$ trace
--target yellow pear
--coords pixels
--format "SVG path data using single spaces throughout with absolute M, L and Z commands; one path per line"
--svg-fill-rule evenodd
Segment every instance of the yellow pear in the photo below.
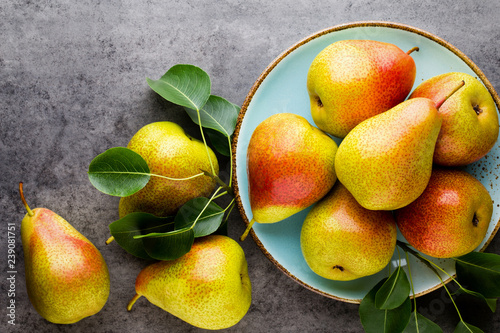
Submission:
M 38 313 L 48 321 L 59 324 L 70 324 L 97 313 L 102 309 L 108 299 L 110 288 L 110 282 L 108 268 L 101 254 L 95 246 L 64 219 L 49 209 L 42 208 L 30 209 L 23 195 L 21 182 L 20 187 L 21 197 L 28 212 L 23 219 L 21 225 L 21 235 L 24 254 L 24 258 L 26 285 L 30 301 Z
M 172 180 L 153 176 L 145 187 L 131 196 L 121 198 L 119 205 L 119 214 L 120 218 L 132 212 L 144 212 L 153 214 L 157 216 L 168 216 L 173 214 L 186 202 L 196 197 L 207 196 L 212 192 L 215 186 L 215 182 L 211 177 L 203 175 L 192 178 L 191 177 L 206 171 L 218 176 L 219 168 L 217 158 L 213 151 L 202 142 L 186 134 L 180 126 L 172 122 L 163 121 L 149 124 L 140 129 L 132 138 L 127 147 L 142 156 L 149 166 L 151 173 L 171 178 L 181 179 L 190 178 L 185 180 Z
M 363 208 L 340 182 L 337 182 L 332 191 L 315 205 L 307 215 L 302 227 L 300 238 L 301 247 L 304 258 L 311 269 L 317 274 L 325 278 L 333 280 L 347 281 L 374 274 L 386 267 L 392 257 L 396 244 L 397 231 L 396 223 L 390 211 L 374 211 Z
M 194 326 L 201 328 L 214 330 L 228 328 L 238 323 L 246 314 L 251 304 L 251 285 L 248 273 L 247 263 L 243 250 L 237 242 L 227 236 L 217 235 L 212 235 L 196 239 L 190 251 L 182 257 L 172 261 L 161 261 L 150 265 L 143 269 L 137 277 L 135 287 L 137 293 L 128 306 L 129 312 L 138 298 L 144 296 L 153 304 Z

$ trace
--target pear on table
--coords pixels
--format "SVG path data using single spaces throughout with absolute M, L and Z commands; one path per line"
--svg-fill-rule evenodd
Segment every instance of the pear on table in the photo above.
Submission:
M 190 178 L 205 171 L 218 175 L 219 169 L 217 158 L 213 151 L 202 142 L 186 134 L 180 126 L 172 122 L 164 121 L 149 124 L 140 129 L 131 139 L 127 147 L 142 156 L 149 166 L 151 173 L 171 178 L 179 179 L 192 178 L 184 180 L 175 180 L 158 177 L 151 177 L 148 183 L 144 188 L 132 195 L 120 199 L 119 208 L 120 219 L 131 212 L 144 212 L 163 217 L 172 215 L 186 202 L 196 197 L 207 196 L 212 192 L 216 184 L 211 177 L 204 175 Z
M 212 235 L 196 239 L 190 252 L 180 258 L 170 261 L 161 261 L 150 265 L 143 269 L 137 277 L 135 287 L 137 293 L 128 306 L 129 312 L 137 300 L 142 296 L 146 297 L 151 303 L 194 326 L 205 329 L 216 330 L 230 327 L 238 323 L 246 314 L 251 304 L 251 284 L 248 274 L 247 262 L 243 251 L 239 244 L 231 238 L 220 235 Z
M 424 190 L 430 178 L 433 164 L 433 155 L 442 122 L 438 109 L 445 100 L 465 84 L 461 80 L 438 104 L 427 98 L 416 98 L 408 100 L 381 114 L 375 116 L 364 121 L 357 126 L 344 138 L 338 150 L 335 161 L 335 167 L 339 181 L 343 184 L 363 207 L 373 210 L 393 210 L 406 206 L 420 196 Z
M 486 188 L 473 176 L 465 171 L 452 169 L 443 169 L 435 168 L 428 184 L 422 195 L 413 202 L 407 206 L 395 211 L 396 220 L 400 231 L 410 245 L 422 253 L 438 258 L 444 258 L 457 257 L 469 253 L 478 247 L 486 235 L 492 217 L 493 205 L 492 200 Z
M 413 86 L 416 75 L 416 65 L 410 54 L 419 48 L 413 48 L 406 53 L 394 44 L 370 40 L 342 40 L 333 43 L 320 52 L 315 58 L 310 66 L 307 77 L 307 88 L 310 100 L 311 113 L 315 124 L 322 130 L 341 139 L 358 124 L 364 120 L 388 110 L 405 100 Z
M 463 166 L 477 161 L 483 157 L 492 149 L 498 138 L 499 130 L 498 113 L 492 96 L 483 84 L 477 79 L 469 74 L 457 72 L 451 72 L 432 77 L 419 85 L 412 93 L 409 98 L 424 97 L 431 99 L 436 103 L 443 98 L 452 87 L 462 80 L 465 82 L 465 86 L 447 99 L 439 109 L 441 115 L 443 119 L 442 127 L 436 143 L 434 154 L 434 163 L 443 166 Z
M 337 178 L 335 172 L 334 161 L 338 146 L 335 141 L 326 134 L 312 125 L 303 117 L 289 113 L 280 113 L 271 116 L 259 124 L 254 131 L 250 140 L 247 152 L 247 168 L 249 188 L 249 199 L 253 217 L 241 239 L 245 238 L 254 222 L 263 223 L 274 223 L 283 220 L 308 207 L 322 198 L 333 186 Z
M 301 248 L 304 258 L 312 271 L 325 278 L 333 280 L 347 281 L 374 274 L 386 267 L 392 257 L 396 244 L 397 230 L 395 221 L 391 212 L 369 210 L 362 207 L 341 183 L 337 182 L 330 193 L 317 203 L 308 214 L 303 224 L 300 237 Z
M 20 184 L 21 198 L 27 210 L 26 214 L 21 223 L 21 235 L 24 254 L 24 260 L 26 285 L 30 301 L 38 313 L 48 321 L 59 324 L 70 324 L 97 313 L 102 309 L 108 299 L 110 288 L 110 282 L 108 269 L 104 259 L 96 247 L 64 219 L 49 209 L 43 208 L 30 209 L 24 197 L 21 182 Z

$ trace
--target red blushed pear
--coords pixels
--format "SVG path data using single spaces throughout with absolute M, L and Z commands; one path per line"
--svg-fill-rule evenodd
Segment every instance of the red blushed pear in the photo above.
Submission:
M 348 134 L 341 143 L 335 158 L 335 168 L 339 180 L 364 208 L 374 210 L 393 210 L 406 206 L 418 197 L 424 190 L 430 178 L 433 164 L 433 152 L 442 122 L 438 109 L 446 99 L 463 86 L 463 80 L 453 88 L 443 100 L 436 104 L 432 100 L 425 98 L 417 98 L 406 101 L 383 113 L 363 121 Z
M 417 47 L 405 52 L 395 45 L 388 43 L 370 40 L 342 40 L 331 44 L 319 53 L 312 62 L 308 71 L 307 82 L 307 88 L 310 99 L 310 105 L 312 117 L 316 125 L 322 130 L 341 139 L 358 124 L 364 120 L 386 111 L 404 101 L 412 89 L 416 74 L 416 67 L 413 59 L 410 55 Z
M 484 85 L 477 78 L 465 73 L 453 72 L 443 74 L 430 78 L 419 85 L 412 93 L 409 98 L 424 97 L 431 99 L 436 102 L 442 99 L 457 82 L 465 81 L 465 86 L 447 100 L 439 109 L 443 122 L 434 153 L 434 163 L 445 166 L 463 166 L 474 162 L 485 156 L 491 149 L 497 140 L 499 132 L 498 115 L 494 100 Z
M 462 170 L 444 169 L 434 169 L 427 187 L 421 196 L 409 205 L 394 212 L 399 229 L 409 244 L 419 251 L 430 256 L 438 258 L 447 258 L 460 256 L 468 253 L 476 249 L 484 238 L 488 229 L 492 215 L 493 205 L 492 200 L 487 190 L 476 178 Z
M 258 125 L 254 131 L 250 140 L 247 152 L 247 168 L 249 188 L 249 197 L 253 218 L 241 239 L 246 237 L 254 222 L 263 223 L 273 223 L 281 221 L 319 201 L 333 186 L 337 178 L 335 172 L 334 163 L 337 147 L 335 141 L 323 132 L 310 124 L 304 117 L 290 113 L 282 113 L 271 116 Z
M 60 216 L 48 209 L 42 208 L 30 209 L 24 197 L 21 182 L 20 193 L 27 212 L 21 223 L 21 234 L 24 256 L 26 283 L 29 298 L 36 311 L 48 321 L 59 324 L 70 324 L 97 313 L 102 309 L 108 299 L 110 288 L 110 282 L 108 268 L 101 254 L 93 244 Z

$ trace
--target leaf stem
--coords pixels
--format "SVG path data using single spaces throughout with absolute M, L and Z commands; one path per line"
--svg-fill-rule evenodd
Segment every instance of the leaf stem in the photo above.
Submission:
M 203 128 L 201 120 L 200 110 L 197 108 L 196 109 L 200 131 L 207 155 L 207 156 L 209 160 L 212 172 L 212 174 L 215 174 L 215 170 L 214 167 L 213 162 L 210 155 L 209 150 L 203 130 Z
M 215 180 L 225 191 L 233 197 L 234 197 L 234 192 L 232 188 L 230 186 L 226 185 L 224 181 L 223 181 L 216 175 L 204 170 L 200 170 L 202 171 L 204 175 L 208 176 Z

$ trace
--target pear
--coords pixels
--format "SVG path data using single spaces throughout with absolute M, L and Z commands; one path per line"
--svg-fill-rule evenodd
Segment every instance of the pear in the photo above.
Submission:
M 186 134 L 180 126 L 172 122 L 164 121 L 149 124 L 140 129 L 131 139 L 127 147 L 142 156 L 148 164 L 151 173 L 170 178 L 183 179 L 185 180 L 175 180 L 153 176 L 145 187 L 131 196 L 120 198 L 119 213 L 120 218 L 132 212 L 144 212 L 163 217 L 172 215 L 186 202 L 197 197 L 208 196 L 216 186 L 214 179 L 206 175 L 192 177 L 206 171 L 218 176 L 219 168 L 216 156 L 212 150 L 202 142 Z
M 446 166 L 463 166 L 475 162 L 485 156 L 492 148 L 497 140 L 499 132 L 498 114 L 493 98 L 484 85 L 477 79 L 469 74 L 457 72 L 452 72 L 435 76 L 421 83 L 412 93 L 409 98 L 425 97 L 437 102 L 458 82 L 465 81 L 465 86 L 444 102 L 439 111 L 443 119 L 442 127 L 436 145 L 434 156 L 434 164 Z
M 190 251 L 182 257 L 172 261 L 162 261 L 149 265 L 141 271 L 136 280 L 135 288 L 137 293 L 128 305 L 129 312 L 137 300 L 142 296 L 146 297 L 150 302 L 177 317 L 196 327 L 213 330 L 228 328 L 238 323 L 246 314 L 251 304 L 251 284 L 248 274 L 247 262 L 243 250 L 237 242 L 227 236 L 217 235 L 212 235 L 196 239 Z
M 395 211 L 396 220 L 401 234 L 405 237 L 409 244 L 422 253 L 438 258 L 444 258 L 457 257 L 469 253 L 478 247 L 484 238 L 488 229 L 491 220 L 493 208 L 493 202 L 487 190 L 475 177 L 463 170 L 445 169 L 434 168 L 430 180 L 423 194 L 408 206 Z
M 386 267 L 392 257 L 396 244 L 397 230 L 395 221 L 391 212 L 385 211 L 374 211 L 363 208 L 340 182 L 337 182 L 330 193 L 317 203 L 307 215 L 302 227 L 300 238 L 301 247 L 304 258 L 311 269 L 317 274 L 325 278 L 333 280 L 347 281 L 374 274 Z
M 249 188 L 249 197 L 253 218 L 241 239 L 244 239 L 255 221 L 259 223 L 274 223 L 283 220 L 308 207 L 322 198 L 333 186 L 337 178 L 335 173 L 334 162 L 338 146 L 334 140 L 326 134 L 310 124 L 304 117 L 289 113 L 279 113 L 269 117 L 259 124 L 254 131 L 250 140 L 247 151 L 247 169 Z
M 413 86 L 416 74 L 415 62 L 410 55 L 417 47 L 405 52 L 395 45 L 388 43 L 370 40 L 342 40 L 333 43 L 321 51 L 315 58 L 310 66 L 307 77 L 307 88 L 310 99 L 311 114 L 316 125 L 324 131 L 334 136 L 342 138 L 358 124 L 364 120 L 388 110 L 405 100 Z
M 49 209 L 43 208 L 30 209 L 24 197 L 21 182 L 20 184 L 21 198 L 27 210 L 26 214 L 21 223 L 21 235 L 24 254 L 24 258 L 26 285 L 30 301 L 38 313 L 49 322 L 60 324 L 70 324 L 97 313 L 102 309 L 108 298 L 110 290 L 110 281 L 108 269 L 103 257 L 95 246 L 64 219 Z
M 363 121 L 348 134 L 341 143 L 335 159 L 335 167 L 339 181 L 343 183 L 361 205 L 367 209 L 376 210 L 393 210 L 406 206 L 417 198 L 424 190 L 430 178 L 433 164 L 433 156 L 436 143 L 442 123 L 442 119 L 437 109 L 452 95 L 465 84 L 462 80 L 437 104 L 428 98 L 414 98 L 401 103 L 389 110 L 383 113 Z

